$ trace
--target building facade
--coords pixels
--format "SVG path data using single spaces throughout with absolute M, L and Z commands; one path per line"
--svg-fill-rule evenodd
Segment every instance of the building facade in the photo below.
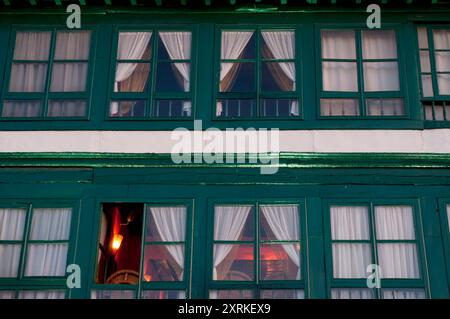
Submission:
M 450 298 L 450 3 L 444 1 L 245 1 L 238 0 L 182 1 L 24 1 L 5 0 L 0 3 L 0 298 L 131 298 L 148 299 L 219 298 L 337 298 L 420 299 Z M 365 11 L 372 2 L 380 6 L 381 27 L 368 29 L 367 18 L 379 11 Z M 81 25 L 76 29 L 78 8 L 65 12 L 70 3 L 79 4 Z M 181 145 L 194 155 L 179 156 Z M 227 149 L 232 140 L 239 149 Z

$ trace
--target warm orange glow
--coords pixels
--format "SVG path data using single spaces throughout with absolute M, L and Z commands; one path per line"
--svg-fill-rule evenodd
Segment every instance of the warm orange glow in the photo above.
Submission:
M 112 248 L 115 252 L 116 251 L 120 248 L 123 238 L 123 236 L 119 234 L 115 234 L 113 240 L 112 244 Z
M 150 282 L 152 280 L 152 276 L 150 275 L 144 275 L 144 279 L 146 282 Z

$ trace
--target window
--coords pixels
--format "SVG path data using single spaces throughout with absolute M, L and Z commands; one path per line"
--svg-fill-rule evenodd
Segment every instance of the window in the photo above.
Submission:
M 82 31 L 17 31 L 15 35 L 15 42 L 10 69 L 9 81 L 5 81 L 4 98 L 1 114 L 3 118 L 86 118 L 88 113 L 90 84 L 89 77 L 89 68 L 91 37 L 91 31 L 84 30 Z
M 188 31 L 148 31 L 142 32 L 120 31 L 118 37 L 116 59 L 109 114 L 109 118 L 164 118 L 168 119 L 181 118 L 190 118 L 192 114 L 191 58 L 192 44 L 192 33 Z
M 221 35 L 219 80 L 217 84 L 216 117 L 221 119 L 232 118 L 300 118 L 299 89 L 297 64 L 296 42 L 295 38 L 296 32 L 292 29 L 281 30 L 259 28 L 246 30 L 222 30 Z
M 362 30 L 340 29 L 322 29 L 320 34 L 321 40 L 321 62 L 322 76 L 320 85 L 322 89 L 320 93 L 320 117 L 368 117 L 366 118 L 385 116 L 396 117 L 405 115 L 405 109 L 399 74 L 399 62 L 396 35 L 395 30 Z
M 188 215 L 186 205 L 155 205 L 136 203 L 104 203 L 102 207 L 98 250 L 97 271 L 95 278 L 95 286 L 91 293 L 92 299 L 137 298 L 137 291 L 141 292 L 139 297 L 143 299 L 149 298 L 164 299 L 172 298 L 177 299 L 186 298 L 186 278 L 188 274 L 186 267 L 186 227 Z M 108 285 L 107 289 L 101 288 L 104 284 Z
M 332 268 L 331 298 L 340 299 L 368 299 L 377 297 L 384 298 L 425 298 L 424 282 L 421 278 L 420 261 L 414 219 L 413 207 L 409 205 L 389 205 L 373 203 L 372 205 L 330 205 L 331 242 Z M 367 288 L 367 267 L 372 264 L 379 265 L 381 284 L 381 290 Z
M 296 299 L 304 297 L 304 287 L 302 279 L 301 252 L 300 212 L 297 204 L 253 204 L 249 205 L 214 205 L 214 225 L 212 265 L 212 280 L 209 295 L 211 299 L 242 298 L 289 298 Z M 245 288 L 235 289 L 236 283 L 241 283 Z

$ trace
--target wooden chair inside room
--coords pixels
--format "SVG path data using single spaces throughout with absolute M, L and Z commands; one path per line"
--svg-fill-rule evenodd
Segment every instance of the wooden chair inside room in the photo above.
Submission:
M 133 270 L 125 269 L 126 270 L 121 270 L 114 273 L 108 277 L 106 283 L 109 284 L 137 284 L 139 281 L 139 273 Z

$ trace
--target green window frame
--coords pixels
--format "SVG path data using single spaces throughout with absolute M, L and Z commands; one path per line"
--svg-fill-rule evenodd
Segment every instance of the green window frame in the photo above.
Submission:
M 23 26 L 13 26 L 9 41 L 10 45 L 8 52 L 5 74 L 0 97 L 0 121 L 40 121 L 44 120 L 53 121 L 84 121 L 89 120 L 94 68 L 94 64 L 96 52 L 95 48 L 96 38 L 96 27 L 86 27 L 81 29 L 71 30 L 65 29 L 61 27 L 53 27 L 40 25 L 31 27 Z M 44 87 L 42 92 L 10 92 L 9 87 L 11 78 L 12 66 L 15 63 L 46 64 L 45 78 Z M 47 60 L 14 60 L 14 54 L 16 37 L 19 32 L 48 32 L 51 34 L 49 55 Z M 52 91 L 51 88 L 54 65 L 64 63 L 72 64 L 79 63 L 87 64 L 85 91 L 73 92 Z M 65 58 L 57 59 L 55 56 L 57 36 L 59 32 L 64 33 L 84 32 L 90 32 L 89 51 L 87 59 L 71 59 Z M 16 102 L 32 102 L 36 101 L 41 103 L 41 109 L 38 116 L 21 117 L 15 116 L 7 117 L 3 116 L 3 111 L 7 101 Z M 79 103 L 78 107 L 84 103 L 85 107 L 84 115 L 80 116 L 53 116 L 49 114 L 49 101 L 60 103 L 61 109 L 63 103 L 68 102 Z
M 450 198 L 440 198 L 439 201 L 438 206 L 440 214 L 441 229 L 443 240 L 444 249 L 444 253 L 446 261 L 447 273 L 447 284 L 450 289 Z
M 386 120 L 405 119 L 409 118 L 410 113 L 409 108 L 408 97 L 406 93 L 406 87 L 405 70 L 403 52 L 403 43 L 399 38 L 400 30 L 397 25 L 383 24 L 383 28 L 374 30 L 369 29 L 365 26 L 351 25 L 318 25 L 316 30 L 315 37 L 318 59 L 316 65 L 318 95 L 317 110 L 317 118 L 320 120 L 334 120 L 338 119 L 359 120 L 372 120 L 381 119 Z M 326 91 L 324 87 L 323 63 L 356 63 L 357 91 Z M 386 63 L 397 63 L 397 68 L 399 89 L 391 91 L 365 91 L 365 75 L 370 72 L 364 72 L 364 63 Z M 322 31 L 347 31 L 354 32 L 355 54 L 355 58 L 331 58 L 323 57 L 322 38 Z M 396 53 L 396 58 L 372 58 L 364 57 L 363 52 L 363 32 L 371 32 L 373 31 L 392 31 L 395 33 Z M 355 114 L 327 115 L 322 115 L 322 102 L 327 100 L 331 101 L 346 100 L 353 100 L 355 104 Z M 402 108 L 402 114 L 395 114 L 383 115 L 383 101 L 395 101 L 401 103 L 396 105 Z M 371 116 L 367 102 L 371 100 L 375 102 L 379 100 L 380 114 Z M 395 109 L 395 102 L 393 104 Z
M 207 284 L 206 295 L 212 298 L 213 292 L 218 292 L 222 291 L 231 292 L 239 291 L 243 298 L 249 298 L 256 299 L 263 298 L 264 291 L 271 292 L 282 292 L 289 291 L 296 295 L 298 291 L 303 298 L 307 298 L 307 282 L 306 278 L 307 270 L 307 250 L 304 201 L 285 199 L 287 200 L 229 200 L 225 199 L 223 200 L 211 200 L 208 205 L 209 209 L 207 226 L 208 246 L 207 254 L 206 258 L 207 262 Z M 240 280 L 214 280 L 213 275 L 214 269 L 213 258 L 214 244 L 236 244 L 251 245 L 253 250 L 253 280 L 248 281 Z M 300 279 L 278 280 L 264 280 L 260 279 L 261 270 L 260 249 L 263 244 L 269 245 L 274 244 L 296 244 L 300 246 Z M 298 212 L 299 233 L 298 240 L 262 240 L 260 237 L 260 206 L 297 206 Z M 215 209 L 218 206 L 252 206 L 253 220 L 253 239 L 229 241 L 219 240 L 214 239 Z M 288 297 L 281 297 L 282 300 Z
M 132 28 L 125 26 L 115 26 L 113 34 L 112 59 L 109 79 L 108 84 L 108 97 L 104 121 L 134 121 L 150 120 L 159 121 L 192 120 L 195 114 L 196 66 L 196 33 L 193 27 L 187 26 L 174 27 L 164 26 L 145 26 L 137 28 Z M 116 69 L 118 63 L 133 63 L 148 64 L 150 68 L 146 86 L 141 92 L 116 92 L 114 88 Z M 189 91 L 181 92 L 163 92 L 157 90 L 157 76 L 160 66 L 165 63 L 175 64 L 180 63 L 189 64 Z M 149 32 L 151 35 L 149 42 L 151 52 L 149 58 L 134 60 L 124 60 L 118 59 L 119 34 L 128 32 Z M 159 32 L 189 32 L 191 35 L 191 50 L 189 59 L 161 59 L 158 55 L 160 43 Z M 142 115 L 136 116 L 111 116 L 110 112 L 112 102 L 123 102 L 134 103 L 139 102 L 144 103 L 144 110 Z M 185 116 L 171 116 L 171 111 L 173 104 L 177 102 L 183 103 L 190 103 L 190 114 Z M 167 102 L 169 109 L 169 116 L 157 116 L 157 108 L 156 106 L 158 102 Z
M 419 291 L 424 293 L 425 298 L 429 297 L 428 276 L 427 266 L 425 261 L 422 220 L 418 201 L 402 199 L 397 200 L 393 199 L 386 200 L 370 199 L 327 199 L 323 201 L 324 203 L 324 209 L 325 255 L 328 299 L 332 297 L 332 289 L 366 290 L 372 294 L 372 298 L 383 299 L 383 292 L 387 290 L 392 291 L 404 289 L 414 291 Z M 367 277 L 363 278 L 334 278 L 333 271 L 333 256 L 332 245 L 335 243 L 370 244 L 370 253 L 372 264 L 379 265 L 379 256 L 377 244 L 415 244 L 419 274 L 419 278 L 380 278 L 380 288 L 368 288 L 367 283 Z M 370 238 L 362 240 L 335 240 L 332 238 L 331 225 L 331 206 L 344 207 L 363 207 L 367 208 L 368 218 L 368 227 Z M 376 206 L 411 207 L 414 226 L 415 239 L 378 239 L 377 234 L 375 218 L 375 210 Z M 365 274 L 369 277 L 369 272 Z
M 302 56 L 301 47 L 301 29 L 299 25 L 260 24 L 258 25 L 220 25 L 216 26 L 215 37 L 215 65 L 214 98 L 212 110 L 212 119 L 224 121 L 231 120 L 264 120 L 297 121 L 303 119 L 302 94 L 303 83 L 302 78 L 301 60 Z M 221 92 L 220 85 L 220 73 L 222 63 L 245 63 L 253 65 L 253 71 L 254 90 L 246 92 Z M 262 65 L 272 63 L 294 63 L 295 79 L 293 90 L 267 91 L 263 90 L 262 83 Z M 254 41 L 254 58 L 221 59 L 222 32 L 242 31 L 253 32 Z M 262 32 L 275 32 L 277 31 L 290 31 L 294 33 L 293 58 L 286 59 L 264 58 L 262 52 L 263 43 Z M 291 104 L 296 103 L 298 114 L 293 115 L 290 110 L 288 116 L 267 116 L 263 114 L 263 105 L 272 99 L 275 104 L 276 113 L 279 113 L 280 103 L 282 102 Z M 228 113 L 228 101 L 237 101 L 238 116 L 220 116 L 217 114 L 218 104 L 221 103 L 225 113 Z M 251 107 L 251 116 L 240 116 L 241 110 L 241 105 L 243 101 L 253 101 Z
M 93 271 L 90 276 L 89 291 L 89 298 L 122 299 L 145 299 L 144 293 L 167 293 L 168 297 L 181 293 L 180 299 L 189 298 L 190 294 L 191 278 L 190 273 L 191 269 L 192 239 L 192 231 L 193 227 L 192 220 L 193 208 L 192 201 L 186 200 L 177 200 L 173 199 L 169 200 L 133 200 L 127 199 L 121 200 L 115 199 L 106 199 L 98 200 L 96 205 L 97 211 L 94 222 L 97 227 L 96 235 L 94 245 L 91 250 L 97 253 L 92 254 L 91 267 Z M 101 224 L 100 219 L 101 206 L 105 203 L 144 203 L 142 226 L 142 233 L 140 265 L 139 280 L 136 285 L 112 284 L 95 283 L 98 269 L 97 261 L 98 241 L 101 230 Z M 155 281 L 149 282 L 145 281 L 143 275 L 144 251 L 146 246 L 151 245 L 163 245 L 184 245 L 184 258 L 183 279 L 179 281 Z M 171 242 L 167 241 L 159 242 L 145 240 L 146 235 L 147 215 L 149 207 L 186 207 L 186 215 L 185 240 L 181 242 Z

